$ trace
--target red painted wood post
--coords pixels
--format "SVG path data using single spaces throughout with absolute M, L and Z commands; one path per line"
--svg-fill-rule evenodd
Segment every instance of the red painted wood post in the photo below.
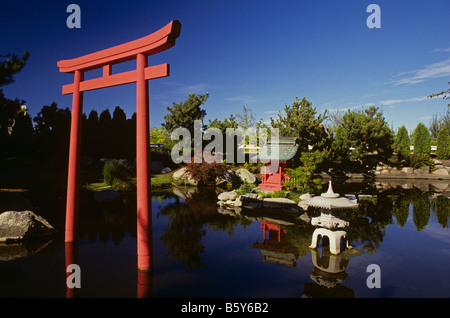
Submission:
M 82 71 L 76 70 L 74 74 L 72 109 L 69 156 L 67 190 L 66 213 L 65 236 L 65 242 L 75 242 L 78 238 L 77 228 L 78 220 L 78 208 L 79 186 L 79 166 L 81 138 L 81 120 L 83 104 L 83 94 L 80 90 L 80 83 L 83 79 L 84 75 Z
M 177 20 L 173 20 L 163 28 L 145 37 L 70 60 L 57 61 L 60 72 L 75 74 L 74 84 L 63 85 L 63 94 L 73 94 L 72 117 L 72 124 L 70 139 L 69 167 L 66 212 L 66 223 L 65 242 L 73 242 L 77 240 L 79 169 L 82 104 L 82 92 L 136 82 L 137 126 L 136 132 L 137 136 L 137 233 L 138 269 L 145 271 L 151 270 L 152 264 L 152 239 L 150 193 L 150 179 L 149 125 L 148 80 L 169 76 L 169 64 L 163 64 L 147 67 L 147 55 L 157 54 L 174 46 L 181 30 L 181 23 Z M 111 75 L 111 65 L 136 59 L 136 70 Z M 101 77 L 84 81 L 84 72 L 102 67 L 104 72 Z
M 149 202 L 150 194 L 150 178 L 149 163 L 150 159 L 149 154 L 149 116 L 148 85 L 145 77 L 145 67 L 147 67 L 147 57 L 143 54 L 137 54 L 136 62 L 137 72 L 136 86 L 137 130 L 137 141 L 136 148 L 137 154 L 136 158 L 137 172 L 137 241 L 138 269 L 142 271 L 147 271 L 151 269 L 151 265 L 150 248 L 152 236 L 151 229 L 151 222 Z

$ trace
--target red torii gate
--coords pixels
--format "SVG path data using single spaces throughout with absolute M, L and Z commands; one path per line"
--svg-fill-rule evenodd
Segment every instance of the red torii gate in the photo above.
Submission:
M 136 82 L 136 109 L 137 127 L 136 131 L 137 199 L 137 240 L 138 270 L 149 270 L 151 262 L 150 247 L 151 220 L 148 213 L 149 209 L 150 186 L 149 179 L 149 101 L 147 80 L 169 76 L 169 64 L 164 64 L 147 67 L 147 56 L 161 52 L 170 48 L 175 45 L 175 40 L 180 36 L 181 24 L 178 20 L 173 20 L 163 28 L 145 37 L 113 47 L 73 59 L 58 61 L 59 72 L 75 74 L 73 84 L 64 85 L 62 90 L 63 94 L 73 94 L 68 173 L 65 236 L 65 242 L 75 242 L 77 238 L 79 182 L 79 170 L 81 135 L 81 121 L 83 98 L 83 92 L 103 88 Z M 136 59 L 136 70 L 111 75 L 111 65 Z M 84 72 L 103 67 L 103 76 L 101 77 L 84 81 Z

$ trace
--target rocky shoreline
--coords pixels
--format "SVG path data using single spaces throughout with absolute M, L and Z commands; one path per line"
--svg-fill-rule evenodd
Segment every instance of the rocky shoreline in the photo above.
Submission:
M 217 203 L 221 209 L 240 209 L 244 208 L 257 209 L 276 209 L 281 210 L 284 212 L 306 212 L 307 206 L 303 203 L 310 195 L 303 195 L 299 197 L 300 203 L 287 198 L 280 198 L 264 197 L 263 195 L 255 193 L 248 193 L 240 195 L 233 190 L 231 191 L 227 191 L 220 193 L 217 197 L 218 201 Z
M 450 180 L 450 162 L 446 160 L 442 160 L 433 159 L 433 166 L 423 166 L 418 168 L 406 167 L 392 167 L 383 163 L 379 163 L 375 169 L 374 174 L 376 179 L 396 178 L 411 179 L 419 179 L 442 180 Z

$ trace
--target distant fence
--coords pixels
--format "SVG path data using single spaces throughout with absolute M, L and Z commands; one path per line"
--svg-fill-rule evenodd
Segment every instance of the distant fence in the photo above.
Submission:
M 431 146 L 431 151 L 436 151 L 437 150 L 437 146 Z M 413 151 L 414 150 L 414 146 L 410 146 L 410 150 Z

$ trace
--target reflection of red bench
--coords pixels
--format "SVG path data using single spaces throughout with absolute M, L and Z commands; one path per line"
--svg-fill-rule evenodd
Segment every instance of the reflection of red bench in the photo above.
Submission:
M 136 83 L 136 109 L 137 141 L 136 145 L 137 151 L 136 159 L 137 167 L 137 220 L 138 269 L 150 270 L 149 213 L 149 125 L 148 80 L 162 77 L 169 76 L 169 64 L 164 64 L 147 67 L 147 56 L 161 52 L 170 48 L 175 45 L 175 40 L 180 36 L 181 26 L 180 21 L 174 20 L 159 30 L 145 37 L 74 59 L 58 61 L 59 72 L 74 74 L 74 83 L 63 86 L 63 94 L 73 94 L 69 157 L 66 215 L 65 242 L 72 242 L 77 240 L 79 171 L 81 124 L 83 92 L 91 90 L 131 83 Z M 136 70 L 116 74 L 112 74 L 112 65 L 131 60 L 136 60 Z M 103 73 L 101 77 L 84 81 L 84 72 L 99 68 L 103 68 Z
M 277 233 L 277 241 L 280 242 L 281 242 L 281 234 L 286 234 L 286 231 L 283 229 L 278 225 L 268 221 L 264 220 L 262 221 L 261 222 L 260 227 L 263 231 L 263 239 L 265 240 L 270 238 L 271 237 L 267 238 L 266 236 L 266 232 L 269 232 L 269 237 L 270 235 L 270 231 L 275 231 L 273 232 Z

